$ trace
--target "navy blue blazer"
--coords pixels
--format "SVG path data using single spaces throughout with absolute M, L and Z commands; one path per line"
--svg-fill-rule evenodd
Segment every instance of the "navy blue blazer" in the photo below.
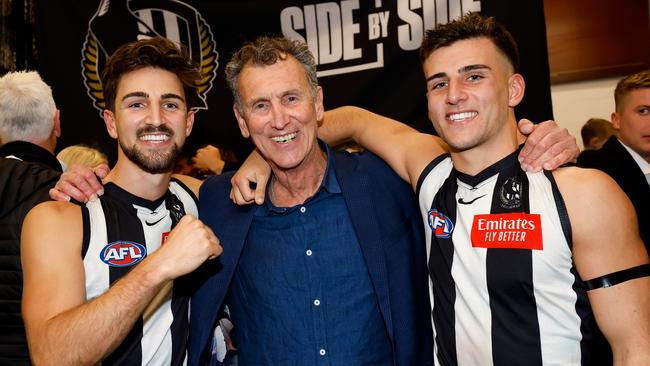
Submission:
M 358 154 L 334 153 L 334 169 L 350 214 L 377 297 L 382 316 L 392 344 L 395 366 L 433 365 L 433 347 L 426 261 L 426 251 L 420 212 L 410 186 L 403 181 L 379 158 L 368 152 Z M 222 307 L 254 214 L 259 205 L 238 206 L 232 203 L 229 198 L 231 173 L 212 177 L 203 183 L 200 192 L 200 219 L 210 226 L 219 238 L 224 251 L 220 257 L 207 263 L 197 271 L 199 286 L 191 300 L 191 323 L 189 357 L 189 365 L 204 365 L 208 359 L 218 310 Z

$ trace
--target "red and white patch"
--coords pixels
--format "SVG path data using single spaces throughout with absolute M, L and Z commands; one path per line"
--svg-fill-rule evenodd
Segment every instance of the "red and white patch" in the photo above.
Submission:
M 163 232 L 162 235 L 161 242 L 161 246 L 165 244 L 170 234 L 169 230 L 168 232 Z
M 505 213 L 503 214 L 493 214 L 475 215 L 472 226 L 471 237 L 472 246 L 476 248 L 497 248 L 520 249 L 543 250 L 543 244 L 541 224 L 541 216 L 538 214 L 516 213 Z

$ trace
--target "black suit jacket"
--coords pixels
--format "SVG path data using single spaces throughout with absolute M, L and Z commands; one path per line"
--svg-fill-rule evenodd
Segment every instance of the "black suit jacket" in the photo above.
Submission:
M 628 196 L 635 208 L 637 215 L 641 237 L 644 242 L 646 249 L 650 251 L 649 247 L 650 243 L 650 188 L 643 173 L 633 158 L 616 137 L 612 136 L 599 150 L 588 150 L 581 153 L 578 159 L 578 165 L 587 168 L 594 168 L 602 171 L 606 173 L 614 179 Z

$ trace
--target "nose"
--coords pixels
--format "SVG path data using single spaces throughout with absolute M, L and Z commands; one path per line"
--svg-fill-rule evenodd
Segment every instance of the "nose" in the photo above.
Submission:
M 448 85 L 447 92 L 447 104 L 455 105 L 465 100 L 467 96 L 460 82 L 456 81 L 450 80 Z
M 163 114 L 162 107 L 158 107 L 154 105 L 151 105 L 147 110 L 147 114 L 145 119 L 145 123 L 146 123 L 153 126 L 158 126 L 163 124 Z
M 276 129 L 280 130 L 284 129 L 289 122 L 289 116 L 285 108 L 281 105 L 275 104 L 272 108 L 272 117 L 271 126 Z

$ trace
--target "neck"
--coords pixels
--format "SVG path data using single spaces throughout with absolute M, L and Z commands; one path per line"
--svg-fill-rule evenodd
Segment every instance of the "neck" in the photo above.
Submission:
M 474 147 L 464 150 L 457 150 L 450 146 L 450 153 L 455 169 L 463 173 L 470 175 L 476 175 L 488 167 L 504 158 L 516 150 L 518 146 L 516 121 L 513 114 L 503 126 L 500 130 L 495 132 L 493 136 L 488 137 L 487 140 Z
M 167 173 L 152 174 L 144 171 L 133 163 L 129 161 L 126 157 L 120 157 L 114 168 L 110 172 L 108 176 L 104 179 L 104 182 L 113 182 L 125 190 L 132 194 L 148 200 L 153 201 L 161 197 L 165 193 L 168 188 L 171 177 L 171 172 Z
M 269 197 L 274 204 L 279 207 L 290 207 L 304 202 L 315 194 L 319 188 L 324 177 L 327 166 L 327 160 L 325 152 L 319 149 L 316 153 L 298 166 L 292 169 L 281 169 L 275 166 L 272 167 L 273 173 L 272 180 L 270 186 Z

